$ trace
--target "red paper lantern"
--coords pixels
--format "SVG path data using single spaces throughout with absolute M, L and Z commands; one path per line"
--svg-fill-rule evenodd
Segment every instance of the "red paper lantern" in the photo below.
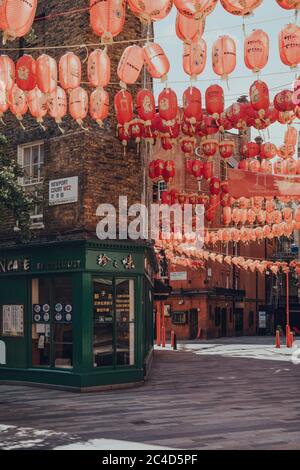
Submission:
M 214 72 L 218 75 L 223 79 L 227 79 L 230 74 L 235 70 L 236 66 L 236 46 L 235 42 L 231 37 L 227 36 L 220 36 L 217 40 L 213 45 L 212 50 L 212 63 Z
M 233 141 L 229 140 L 225 140 L 219 143 L 219 152 L 222 158 L 224 159 L 228 159 L 233 155 L 235 147 L 235 143 Z
M 0 80 L 4 85 L 8 93 L 11 91 L 13 86 L 14 86 L 15 80 L 15 65 L 11 58 L 6 55 L 1 55 L 0 58 Z
M 81 63 L 80 58 L 72 52 L 69 52 L 62 56 L 59 62 L 59 80 L 61 85 L 65 90 L 69 90 L 74 89 L 80 87 L 82 74 Z
M 221 3 L 225 10 L 229 13 L 233 15 L 240 16 L 245 16 L 249 15 L 261 4 L 263 0 L 221 0 Z
M 180 144 L 181 151 L 186 155 L 184 156 L 190 156 L 194 155 L 194 152 L 196 144 L 195 140 L 192 138 L 186 137 L 181 139 Z
M 219 0 L 193 0 L 195 1 L 187 0 L 174 0 L 174 3 L 178 11 L 183 15 L 189 18 L 200 19 L 212 13 L 216 6 Z
M 139 118 L 143 121 L 145 126 L 151 126 L 151 123 L 154 118 L 156 113 L 155 104 L 155 100 L 152 91 L 146 89 L 142 89 L 137 93 L 136 100 L 136 109 L 138 113 Z
M 221 114 L 224 112 L 224 105 L 225 101 L 223 88 L 218 85 L 211 85 L 211 86 L 207 88 L 205 97 L 206 101 L 206 109 L 207 113 L 211 115 L 215 119 L 219 119 Z
M 210 193 L 213 195 L 219 195 L 221 191 L 221 182 L 220 178 L 216 177 L 212 177 L 210 181 Z
M 4 31 L 4 43 L 7 39 L 12 40 L 16 38 L 24 36 L 30 31 L 34 20 L 37 7 L 37 0 L 2 0 L 0 7 L 0 29 Z
M 143 0 L 143 3 L 139 0 L 128 0 L 129 7 L 133 13 L 141 19 L 141 21 L 149 23 L 152 21 L 157 21 L 162 19 L 166 17 L 170 12 L 172 8 L 172 0 Z
M 26 55 L 26 54 L 19 58 L 16 64 L 16 83 L 21 90 L 26 91 L 30 91 L 34 89 L 37 83 L 36 78 L 36 62 L 31 55 Z
M 300 0 L 276 0 L 280 7 L 281 6 L 283 9 L 288 10 L 294 9 L 296 10 L 300 9 Z
M 139 119 L 133 119 L 130 124 L 129 129 L 129 133 L 131 138 L 135 140 L 135 142 L 139 145 L 144 134 L 144 127 L 142 123 L 141 123 Z
M 69 111 L 72 118 L 81 126 L 83 125 L 83 121 L 86 117 L 88 113 L 89 107 L 89 97 L 87 92 L 83 88 L 79 87 L 71 90 L 69 100 Z
M 144 53 L 142 48 L 136 45 L 132 45 L 127 47 L 124 51 L 118 64 L 117 73 L 122 85 L 125 87 L 124 83 L 125 84 L 134 84 L 138 79 L 141 71 L 144 64 Z
M 211 161 L 206 161 L 203 166 L 203 175 L 206 180 L 210 180 L 213 174 L 213 162 Z
M 9 108 L 9 104 L 8 100 L 7 91 L 4 82 L 3 83 L 0 79 L 0 120 L 2 120 L 4 114 Z
M 268 159 L 266 160 L 273 159 L 277 154 L 277 147 L 273 144 L 268 142 L 268 143 L 261 144 L 260 155 L 262 159 Z
M 279 45 L 280 55 L 281 61 L 286 65 L 295 68 L 300 62 L 300 28 L 295 24 L 288 24 L 279 34 Z
M 22 121 L 23 117 L 26 113 L 28 109 L 28 106 L 26 96 L 23 90 L 22 90 L 15 84 L 12 89 L 9 95 L 10 111 L 16 116 L 19 121 Z
M 255 142 L 246 142 L 248 143 L 244 143 L 241 147 L 241 154 L 246 158 L 255 158 L 255 157 L 260 155 L 260 146 Z
M 125 155 L 125 150 L 130 139 L 129 131 L 128 128 L 123 125 L 118 125 L 117 132 L 118 130 L 118 138 L 124 148 L 124 153 Z
M 203 162 L 202 162 L 198 160 L 194 160 L 192 166 L 192 174 L 195 178 L 200 179 L 203 177 L 204 171 L 204 166 Z
M 167 76 L 170 69 L 170 64 L 168 59 L 162 48 L 159 44 L 155 43 L 147 42 L 145 46 L 143 47 L 145 64 L 148 72 L 152 78 L 161 79 L 162 81 L 166 80 Z
M 156 179 L 155 166 L 155 162 L 153 159 L 149 164 L 149 177 L 150 179 L 154 180 Z
M 109 84 L 111 76 L 111 62 L 109 57 L 105 49 L 104 50 L 96 49 L 89 55 L 88 62 L 88 80 L 90 85 L 95 88 L 100 87 L 105 87 Z
M 124 26 L 126 13 L 126 4 L 125 0 L 110 0 L 100 1 L 90 0 L 90 23 L 93 30 L 96 35 L 100 36 L 103 43 L 112 41 L 113 37 L 117 36 L 122 30 Z
M 260 164 L 259 160 L 255 159 L 253 159 L 249 161 L 249 171 L 254 173 L 258 173 L 260 170 Z
M 206 65 L 207 55 L 207 46 L 205 41 L 202 37 L 196 43 L 186 44 L 184 45 L 183 54 L 183 68 L 186 74 L 188 74 L 192 79 L 196 79 L 198 75 L 200 75 L 204 70 Z
M 169 182 L 174 178 L 175 174 L 175 165 L 174 161 L 170 160 L 165 162 L 163 173 L 163 177 L 165 182 Z
M 284 144 L 277 149 L 277 153 L 279 157 L 285 160 L 293 157 L 295 153 L 295 147 L 291 144 Z
M 293 92 L 290 90 L 283 90 L 276 95 L 274 99 L 274 106 L 278 111 L 283 112 L 293 111 L 295 107 L 295 105 L 293 101 Z
M 217 134 L 219 130 L 219 127 L 215 119 L 214 119 L 210 116 L 204 116 L 203 120 L 201 121 L 199 129 L 203 137 L 203 135 L 207 135 L 206 136 Z
M 202 108 L 202 98 L 200 90 L 194 87 L 190 87 L 183 93 L 183 108 L 184 116 L 190 124 L 195 124 L 201 120 L 203 115 Z
M 245 38 L 244 47 L 244 58 L 246 67 L 256 73 L 260 72 L 263 68 L 267 65 L 269 57 L 269 35 L 260 29 L 253 31 L 250 35 Z
M 46 95 L 40 91 L 41 90 L 37 87 L 29 92 L 28 91 L 27 100 L 28 105 L 31 115 L 36 119 L 38 123 L 42 123 L 43 122 L 43 118 L 46 116 L 47 112 L 47 102 Z
M 197 42 L 202 35 L 204 31 L 205 25 L 205 20 L 202 18 L 196 20 L 183 15 L 177 11 L 176 22 L 176 34 L 179 39 L 187 43 Z
M 121 90 L 115 95 L 114 100 L 114 104 L 116 116 L 117 120 L 119 124 L 123 125 L 130 122 L 132 120 L 133 116 L 133 102 L 132 95 L 126 90 Z
M 240 160 L 239 164 L 238 165 L 238 169 L 242 171 L 249 171 L 249 162 L 246 160 Z
M 258 112 L 260 118 L 263 118 L 265 116 L 266 112 L 270 105 L 270 101 L 269 90 L 267 84 L 263 82 L 258 80 L 253 83 L 250 88 L 250 98 L 251 104 L 254 110 Z
M 95 120 L 100 127 L 103 127 L 103 121 L 107 118 L 109 111 L 109 94 L 102 88 L 97 88 L 90 94 L 90 113 L 91 117 Z
M 62 122 L 62 118 L 67 114 L 67 96 L 65 90 L 58 86 L 56 90 L 49 95 L 48 100 L 48 105 L 49 115 L 53 118 L 54 118 L 57 124 L 59 124 Z
M 38 87 L 42 93 L 50 94 L 55 91 L 57 87 L 58 75 L 58 70 L 57 63 L 55 59 L 45 54 L 43 54 L 37 59 L 36 64 L 36 78 Z
M 166 151 L 171 151 L 173 148 L 173 144 L 170 138 L 168 137 L 163 137 L 161 138 L 161 142 L 162 148 Z
M 173 125 L 177 115 L 178 110 L 178 106 L 177 97 L 175 92 L 169 88 L 165 88 L 159 95 L 158 100 L 158 104 L 159 114 L 163 121 L 164 125 Z
M 201 147 L 204 154 L 208 157 L 212 157 L 216 154 L 218 149 L 219 143 L 217 140 L 208 139 L 201 142 Z

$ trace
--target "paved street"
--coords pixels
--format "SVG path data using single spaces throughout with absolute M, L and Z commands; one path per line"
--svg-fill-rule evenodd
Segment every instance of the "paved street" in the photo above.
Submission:
M 0 385 L 0 448 L 54 448 L 71 445 L 76 448 L 83 444 L 90 448 L 119 448 L 136 449 L 138 443 L 146 447 L 151 446 L 166 448 L 191 449 L 300 449 L 300 368 L 287 361 L 241 357 L 229 356 L 221 353 L 211 354 L 212 349 L 206 354 L 204 350 L 199 354 L 187 350 L 171 351 L 157 351 L 150 380 L 144 386 L 128 390 L 83 394 L 18 386 Z M 242 351 L 247 345 L 247 339 L 233 341 Z M 268 340 L 259 339 L 258 342 L 266 341 L 259 348 L 268 347 Z M 217 344 L 217 348 L 229 346 L 224 341 Z M 201 345 L 193 344 L 196 350 Z M 215 345 L 216 341 L 205 345 Z

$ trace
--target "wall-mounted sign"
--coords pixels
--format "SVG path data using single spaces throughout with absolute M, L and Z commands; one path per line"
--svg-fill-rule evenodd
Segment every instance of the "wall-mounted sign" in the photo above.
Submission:
M 170 281 L 187 281 L 187 272 L 171 272 L 170 275 Z
M 0 273 L 13 272 L 26 272 L 30 270 L 30 261 L 27 257 L 26 259 L 0 259 Z
M 259 312 L 259 329 L 266 329 L 267 327 L 267 316 L 266 312 Z
M 3 305 L 2 310 L 2 336 L 19 337 L 24 337 L 24 305 Z
M 0 365 L 6 365 L 6 343 L 5 345 L 4 341 L 0 341 Z
M 49 205 L 51 206 L 74 203 L 78 202 L 78 177 L 70 177 L 72 178 L 67 178 L 49 181 Z
M 42 322 L 43 323 L 48 323 L 50 320 L 50 305 L 48 304 L 34 304 L 33 307 L 33 322 L 36 323 Z

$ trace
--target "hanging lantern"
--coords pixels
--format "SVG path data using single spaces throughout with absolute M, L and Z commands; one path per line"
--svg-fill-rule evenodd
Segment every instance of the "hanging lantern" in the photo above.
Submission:
M 213 162 L 211 161 L 206 161 L 203 166 L 203 175 L 206 180 L 210 180 L 212 178 L 213 172 Z
M 261 119 L 265 117 L 266 111 L 270 105 L 270 101 L 269 90 L 267 84 L 261 81 L 257 80 L 251 86 L 249 91 L 251 104 L 253 109 L 257 111 Z
M 267 33 L 260 29 L 253 31 L 250 35 L 245 38 L 244 47 L 244 58 L 246 67 L 256 73 L 260 72 L 267 64 L 269 59 L 269 37 Z
M 81 126 L 83 126 L 83 121 L 86 117 L 88 113 L 89 107 L 89 100 L 88 93 L 81 87 L 73 89 L 70 93 L 69 102 L 69 111 L 72 118 Z
M 163 173 L 163 178 L 165 182 L 169 182 L 174 178 L 175 174 L 175 165 L 174 161 L 170 160 L 165 162 Z
M 189 44 L 184 44 L 183 53 L 183 68 L 186 73 L 194 80 L 204 71 L 206 65 L 207 53 L 207 46 L 205 40 L 201 37 L 198 42 Z
M 148 72 L 152 78 L 160 79 L 164 82 L 167 78 L 167 75 L 170 69 L 170 64 L 168 59 L 162 48 L 159 44 L 147 42 L 143 48 L 145 65 Z
M 280 92 L 274 97 L 274 106 L 278 111 L 282 112 L 286 112 L 293 111 L 295 107 L 295 105 L 293 101 L 293 92 L 290 90 L 284 90 Z
M 16 64 L 16 83 L 21 90 L 26 91 L 30 91 L 34 89 L 36 85 L 36 62 L 31 55 L 26 55 L 26 54 L 19 58 Z
M 202 150 L 206 157 L 212 157 L 216 154 L 218 149 L 219 143 L 217 140 L 208 139 L 201 141 L 201 146 Z
M 90 0 L 90 23 L 93 30 L 96 35 L 101 37 L 102 44 L 103 43 L 111 42 L 115 36 L 119 35 L 124 27 L 126 12 L 126 4 L 125 0 L 108 0 L 100 1 Z
M 229 13 L 233 15 L 240 16 L 245 16 L 249 15 L 259 6 L 260 6 L 263 0 L 221 0 L 221 3 L 224 9 Z
M 294 24 L 288 24 L 279 34 L 279 44 L 280 56 L 282 63 L 295 69 L 300 62 L 300 27 Z
M 235 127 L 239 129 L 243 128 L 247 124 L 245 122 L 247 109 L 246 105 L 238 102 L 233 104 L 228 108 L 226 112 L 226 116 L 233 125 Z
M 55 59 L 45 54 L 43 54 L 37 59 L 36 64 L 36 75 L 37 85 L 41 92 L 46 94 L 50 94 L 55 91 L 57 87 L 58 75 L 58 70 L 57 63 Z
M 153 180 L 154 181 L 156 180 L 155 167 L 155 162 L 153 159 L 149 164 L 149 178 Z
M 172 140 L 168 137 L 161 137 L 161 145 L 163 149 L 163 150 L 167 151 L 171 151 L 173 148 L 173 144 Z
M 144 128 L 143 123 L 141 123 L 139 119 L 133 119 L 130 124 L 129 129 L 129 134 L 132 139 L 134 139 L 135 143 L 139 146 L 139 145 L 144 134 Z
M 137 45 L 133 45 L 127 47 L 124 51 L 118 64 L 117 73 L 123 87 L 126 88 L 126 84 L 134 84 L 138 79 L 141 71 L 144 64 L 144 56 L 143 49 Z
M 105 48 L 104 50 L 96 49 L 89 55 L 87 68 L 88 80 L 90 85 L 95 88 L 100 87 L 105 87 L 109 84 L 111 76 L 111 62 Z
M 97 88 L 90 94 L 90 113 L 91 117 L 95 120 L 100 127 L 103 127 L 103 121 L 107 118 L 109 111 L 109 94 L 102 88 Z
M 4 43 L 8 40 L 13 40 L 17 38 L 25 36 L 30 30 L 32 26 L 35 17 L 37 6 L 37 0 L 2 0 L 0 7 L 0 28 L 4 33 Z
M 223 133 L 232 129 L 233 127 L 232 122 L 227 118 L 226 113 L 227 112 L 223 112 L 218 120 L 219 127 L 219 131 L 222 133 Z
M 223 159 L 227 159 L 231 158 L 234 152 L 235 147 L 235 143 L 233 141 L 229 140 L 224 140 L 219 143 L 219 152 L 220 154 Z
M 9 93 L 14 85 L 15 81 L 15 65 L 11 58 L 6 55 L 1 55 L 0 58 L 0 81 L 4 84 L 5 88 L 7 91 Z
M 197 42 L 199 38 L 201 38 L 204 32 L 205 26 L 205 19 L 201 18 L 197 20 L 196 19 L 185 16 L 177 11 L 176 22 L 176 34 L 179 39 L 189 44 L 193 42 Z
M 174 124 L 177 115 L 178 109 L 178 105 L 176 93 L 170 88 L 165 88 L 159 95 L 158 100 L 158 104 L 159 114 L 163 121 L 164 125 L 170 125 Z
M 130 139 L 130 135 L 128 129 L 128 128 L 123 125 L 118 125 L 117 131 L 118 135 L 118 138 L 122 145 L 124 149 L 124 156 L 125 154 L 127 145 Z
M 274 123 L 278 120 L 279 114 L 278 110 L 275 108 L 273 104 L 270 104 L 270 106 L 266 113 L 265 120 L 269 120 L 268 121 L 270 125 Z
M 41 90 L 37 87 L 29 92 L 28 91 L 27 100 L 29 110 L 32 116 L 36 119 L 39 124 L 43 124 L 43 118 L 46 116 L 47 112 L 47 101 L 46 96 L 43 92 L 42 94 Z
M 218 75 L 223 79 L 227 79 L 230 74 L 235 70 L 236 66 L 236 46 L 235 42 L 231 37 L 226 35 L 227 36 L 220 36 L 217 40 L 213 45 L 212 50 L 212 63 L 214 72 Z
M 203 120 L 201 121 L 199 131 L 200 129 L 201 136 L 206 135 L 206 136 L 211 135 L 217 134 L 219 130 L 219 127 L 215 119 L 214 119 L 210 116 L 204 116 Z
M 154 167 L 155 173 L 155 177 L 159 180 L 163 178 L 163 175 L 165 163 L 163 160 L 159 159 L 158 159 L 156 160 L 155 161 Z
M 64 118 L 67 113 L 67 97 L 66 93 L 64 89 L 58 86 L 55 91 L 52 92 L 48 98 L 48 105 L 49 115 L 53 118 L 54 118 L 58 125 L 62 122 L 63 116 Z
M 212 177 L 210 181 L 210 193 L 213 195 L 219 195 L 221 191 L 221 182 L 220 178 L 216 177 Z
M 195 139 L 191 137 L 185 137 L 180 140 L 180 148 L 182 152 L 185 156 L 193 156 L 195 151 L 196 143 Z
M 272 162 L 266 159 L 262 159 L 264 160 L 261 160 L 260 168 L 260 172 L 263 173 L 268 174 L 272 174 L 273 169 Z
M 194 124 L 200 122 L 203 116 L 202 107 L 202 98 L 201 93 L 199 89 L 194 87 L 190 87 L 184 91 L 183 96 L 183 108 L 184 116 L 188 121 L 189 123 Z
M 251 161 L 250 159 L 249 166 L 249 171 L 254 173 L 258 173 L 260 170 L 260 161 L 256 159 L 252 159 Z
M 71 90 L 80 87 L 82 72 L 81 67 L 81 62 L 79 57 L 72 52 L 69 52 L 62 56 L 59 62 L 59 77 L 60 85 L 66 90 Z
M 261 144 L 260 155 L 262 159 L 268 159 L 266 160 L 273 159 L 277 154 L 277 147 L 273 144 L 268 142 L 268 143 Z
M 231 224 L 232 216 L 232 209 L 229 207 L 224 207 L 223 212 L 223 221 L 225 226 L 229 226 Z
M 0 119 L 2 122 L 3 124 L 3 116 L 5 112 L 9 109 L 9 105 L 7 91 L 4 82 L 0 80 Z
M 115 95 L 114 100 L 114 104 L 116 116 L 118 123 L 122 125 L 128 123 L 132 120 L 133 116 L 133 100 L 131 95 L 128 91 L 124 90 L 121 90 Z
M 248 143 L 244 143 L 241 147 L 241 154 L 246 158 L 255 158 L 255 157 L 260 155 L 260 146 L 255 142 L 246 142 Z
M 295 153 L 295 148 L 293 145 L 289 144 L 284 144 L 277 149 L 277 153 L 279 157 L 285 160 L 293 157 Z
M 192 166 L 192 175 L 199 180 L 202 179 L 204 171 L 204 166 L 203 162 L 202 162 L 198 160 L 194 160 Z
M 279 6 L 284 9 L 287 10 L 293 10 L 291 9 L 299 10 L 300 8 L 300 0 L 276 0 Z
M 183 15 L 189 18 L 198 19 L 204 18 L 213 12 L 219 0 L 174 0 L 174 4 L 179 12 Z
M 249 162 L 246 160 L 240 160 L 238 164 L 238 169 L 242 171 L 249 171 Z
M 277 119 L 280 124 L 290 124 L 295 120 L 296 116 L 294 112 L 292 111 L 288 112 L 279 112 L 278 117 L 278 119 Z
M 136 0 L 128 0 L 129 7 L 132 12 L 138 17 L 139 17 L 142 22 L 150 23 L 152 21 L 157 21 L 165 18 L 170 12 L 172 8 L 173 4 L 172 0 L 142 0 L 144 1 Z
M 15 84 L 12 89 L 9 96 L 10 110 L 12 113 L 16 115 L 17 119 L 21 122 L 28 109 L 28 106 L 26 96 L 24 92 Z
M 145 126 L 151 126 L 152 120 L 154 119 L 156 112 L 154 95 L 153 95 L 152 91 L 146 89 L 142 89 L 137 93 L 136 100 L 136 108 L 139 117 L 143 122 Z
M 285 135 L 284 140 L 285 144 L 294 146 L 295 147 L 297 146 L 298 140 L 298 133 L 297 129 L 291 126 L 290 125 L 285 133 Z
M 215 119 L 219 119 L 221 115 L 224 111 L 224 105 L 225 101 L 223 88 L 218 85 L 211 85 L 211 86 L 207 88 L 205 97 L 206 101 L 206 109 L 207 113 L 213 117 Z

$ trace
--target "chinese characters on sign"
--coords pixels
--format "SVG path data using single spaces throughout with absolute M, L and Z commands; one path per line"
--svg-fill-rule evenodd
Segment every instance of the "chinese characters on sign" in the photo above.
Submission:
M 19 337 L 24 335 L 24 305 L 3 305 L 2 326 L 2 335 L 5 336 Z
M 61 179 L 57 180 L 53 180 L 49 182 L 49 205 L 51 206 L 74 203 L 78 202 L 78 177 L 73 177 L 69 178 Z

